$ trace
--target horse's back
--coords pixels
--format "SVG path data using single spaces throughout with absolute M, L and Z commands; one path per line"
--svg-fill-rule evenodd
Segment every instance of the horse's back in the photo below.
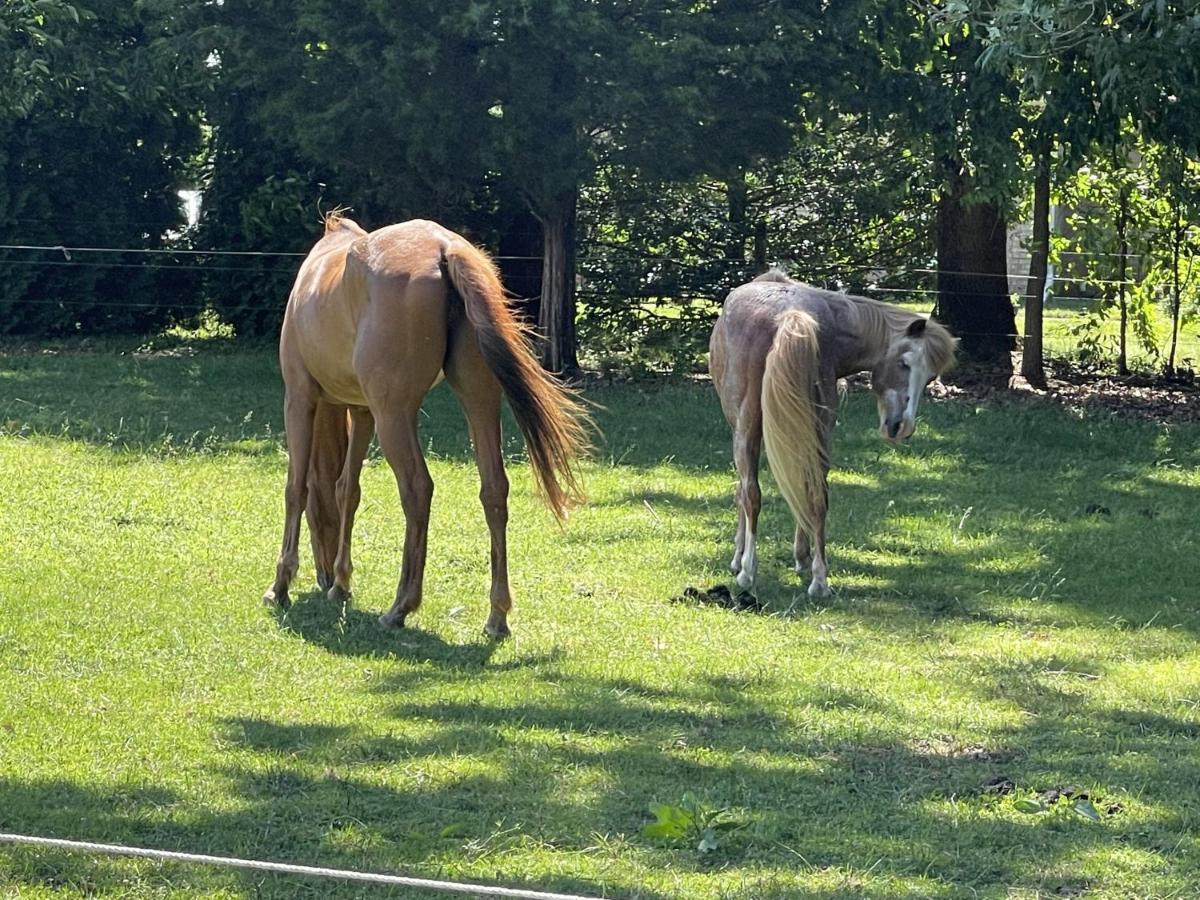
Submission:
M 792 279 L 779 270 L 771 270 L 736 288 L 728 294 L 710 339 L 710 371 L 724 410 L 731 423 L 748 397 L 753 404 L 757 402 L 767 358 L 784 315 L 793 309 L 808 313 L 818 325 L 826 321 L 830 314 L 825 291 Z
M 302 266 L 291 295 L 281 343 L 281 359 L 297 356 L 308 373 L 333 400 L 352 405 L 367 405 L 365 380 L 378 380 L 383 372 L 410 368 L 423 373 L 432 366 L 435 378 L 445 354 L 447 322 L 447 287 L 442 269 L 443 252 L 458 235 L 432 222 L 419 219 L 387 226 L 369 233 L 345 219 L 316 244 Z

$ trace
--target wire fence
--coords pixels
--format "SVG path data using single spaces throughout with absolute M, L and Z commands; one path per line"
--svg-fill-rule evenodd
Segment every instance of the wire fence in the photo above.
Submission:
M 297 270 L 296 260 L 308 256 L 306 252 L 185 248 L 107 247 L 10 243 L 0 245 L 0 253 L 20 254 L 22 258 L 0 258 L 0 267 L 23 268 L 114 270 L 167 270 L 214 273 L 243 273 L 262 276 L 289 275 Z M 890 267 L 880 264 L 847 261 L 823 263 L 783 260 L 785 267 L 824 277 L 816 280 L 835 290 L 863 272 L 873 277 L 853 279 L 867 295 L 891 298 L 934 299 L 942 293 L 935 281 L 942 277 L 1004 279 L 1004 290 L 991 291 L 954 289 L 958 297 L 1007 296 L 1022 303 L 1034 296 L 1026 291 L 1008 289 L 1015 283 L 1029 285 L 1029 272 L 1011 271 L 1001 273 L 913 266 Z M 715 285 L 712 291 L 699 291 L 665 279 L 659 287 L 644 284 L 637 292 L 621 292 L 591 287 L 585 278 L 576 293 L 583 303 L 623 303 L 642 307 L 640 312 L 654 316 L 653 305 L 719 304 L 726 287 Z M 1048 302 L 1092 299 L 1080 295 L 1085 288 L 1110 293 L 1121 287 L 1169 291 L 1171 282 L 1128 279 L 1108 279 L 1059 274 L 1050 278 L 1051 285 L 1067 285 L 1075 294 L 1048 293 Z M 161 309 L 163 304 L 130 299 L 90 298 L 79 305 L 104 309 Z M 649 266 L 672 266 L 684 271 L 698 269 L 698 263 L 662 254 L 632 251 Z M 703 265 L 735 276 L 746 271 L 747 261 L 739 259 L 713 259 Z M 188 314 L 203 312 L 209 305 L 204 298 L 171 300 L 172 309 Z M 27 297 L 20 303 L 38 306 L 68 308 L 74 304 L 51 297 Z M 238 303 L 241 310 L 268 312 L 281 309 L 282 302 Z M 960 335 L 1022 339 L 1021 333 L 959 331 Z M 503 255 L 492 257 L 499 261 L 541 262 L 541 256 Z M 1071 251 L 1071 257 L 1113 257 L 1119 253 Z M 284 264 L 263 266 L 251 263 L 269 260 L 288 261 Z M 603 251 L 621 253 L 625 248 L 605 244 Z M 586 258 L 588 247 L 580 254 Z

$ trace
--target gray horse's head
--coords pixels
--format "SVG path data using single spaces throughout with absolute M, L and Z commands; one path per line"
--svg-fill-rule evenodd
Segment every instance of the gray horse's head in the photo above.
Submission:
M 916 318 L 889 342 L 884 353 L 872 368 L 871 385 L 876 398 L 880 419 L 880 435 L 887 440 L 899 443 L 911 436 L 915 429 L 916 417 L 921 398 L 928 384 L 954 363 L 955 340 L 943 326 L 932 320 Z

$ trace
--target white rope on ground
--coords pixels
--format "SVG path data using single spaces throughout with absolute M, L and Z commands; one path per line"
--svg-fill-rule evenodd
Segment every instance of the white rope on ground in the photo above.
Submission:
M 521 898 L 525 900 L 599 900 L 594 897 L 430 879 L 320 867 L 143 848 L 6 833 L 0 833 L 0 843 L 53 848 L 90 853 L 147 858 L 154 860 L 180 862 L 322 878 L 330 878 L 485 897 Z

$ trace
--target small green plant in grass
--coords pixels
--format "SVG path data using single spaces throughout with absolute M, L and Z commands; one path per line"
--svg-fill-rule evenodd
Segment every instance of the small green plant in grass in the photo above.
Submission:
M 700 853 L 709 853 L 719 848 L 719 835 L 737 830 L 745 826 L 745 821 L 731 809 L 713 807 L 699 800 L 692 792 L 684 793 L 680 805 L 662 804 L 651 804 L 649 810 L 657 820 L 648 824 L 641 831 L 646 837 L 678 844 L 694 844 Z
M 1070 796 L 1070 792 L 1063 792 L 1052 790 L 1033 797 L 1017 797 L 1011 803 L 1016 811 L 1032 815 L 1037 815 L 1055 810 L 1066 810 L 1094 822 L 1102 821 L 1100 812 L 1087 796 Z M 1059 799 L 1072 800 L 1068 806 L 1056 805 Z

